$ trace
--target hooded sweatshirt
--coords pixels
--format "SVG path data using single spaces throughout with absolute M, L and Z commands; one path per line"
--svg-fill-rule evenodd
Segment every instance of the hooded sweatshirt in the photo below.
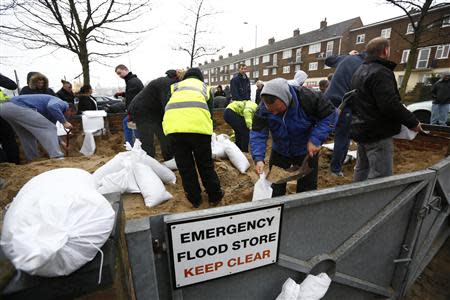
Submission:
M 20 95 L 39 94 L 45 94 L 49 95 L 56 96 L 55 92 L 51 89 L 49 87 L 48 88 L 49 84 L 48 78 L 44 75 L 40 73 L 36 72 L 30 72 L 28 75 L 29 79 L 28 82 L 28 86 L 23 87 L 20 92 Z M 43 88 L 39 89 L 37 88 L 37 84 L 40 80 L 44 80 L 44 84 Z

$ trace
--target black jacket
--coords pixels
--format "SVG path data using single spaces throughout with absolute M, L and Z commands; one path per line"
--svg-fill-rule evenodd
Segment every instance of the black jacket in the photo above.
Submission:
M 14 90 L 17 89 L 17 85 L 14 81 L 7 77 L 1 74 L 0 75 L 0 87 L 3 87 L 10 90 Z
M 242 75 L 238 73 L 233 76 L 233 77 L 230 83 L 231 89 L 231 95 L 233 100 L 250 100 L 251 96 L 250 83 L 249 79 L 246 75 Z
M 45 94 L 55 96 L 57 96 L 51 88 L 37 89 L 32 89 L 28 86 L 26 86 L 22 88 L 20 92 L 20 95 L 37 94 Z
M 62 88 L 56 93 L 56 96 L 60 98 L 62 100 L 69 103 L 74 103 L 74 96 L 73 92 L 68 92 Z
M 413 128 L 417 126 L 419 122 L 411 112 L 402 104 L 395 77 L 393 71 L 396 64 L 390 61 L 375 57 L 369 57 L 358 69 L 353 76 L 352 81 L 352 88 L 357 90 L 351 104 L 352 114 L 351 136 L 355 141 L 368 143 L 378 141 L 390 137 L 399 133 L 402 124 L 409 128 Z
M 141 81 L 136 75 L 132 74 L 130 71 L 124 79 L 126 84 L 125 96 L 126 100 L 126 105 L 127 109 L 131 102 L 134 98 L 144 87 Z
M 131 114 L 132 118 L 137 121 L 146 120 L 157 122 L 162 122 L 165 107 L 167 103 L 170 89 L 170 85 L 176 82 L 176 78 L 160 77 L 152 81 L 143 88 L 130 103 L 128 110 Z
M 432 88 L 432 93 L 433 103 L 436 104 L 450 104 L 450 80 L 440 80 L 434 84 Z
M 78 99 L 78 114 L 80 114 L 84 111 L 91 110 L 97 110 L 97 104 L 95 99 L 91 96 L 79 96 Z

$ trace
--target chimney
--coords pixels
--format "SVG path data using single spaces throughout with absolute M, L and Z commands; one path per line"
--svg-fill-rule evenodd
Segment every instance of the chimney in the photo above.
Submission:
M 219 60 L 222 60 L 223 58 L 223 56 L 221 54 L 219 57 Z
M 204 64 L 207 65 L 208 63 L 207 59 L 206 61 L 205 59 Z
M 244 52 L 242 48 L 240 49 L 239 50 L 239 54 L 242 54 Z
M 232 53 L 228 53 L 228 57 L 232 57 Z
M 298 28 L 293 31 L 293 36 L 296 37 L 300 35 L 300 31 Z
M 215 59 L 211 59 L 211 63 L 216 61 L 215 60 Z
M 273 45 L 275 41 L 274 37 L 273 37 L 269 39 L 268 42 L 269 45 Z
M 327 23 L 326 18 L 324 20 L 320 22 L 320 29 L 323 29 L 327 27 Z

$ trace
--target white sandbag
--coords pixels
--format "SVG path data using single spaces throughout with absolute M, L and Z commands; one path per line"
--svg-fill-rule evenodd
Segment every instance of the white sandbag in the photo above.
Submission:
M 176 163 L 175 158 L 173 158 L 167 161 L 163 162 L 163 164 L 171 170 L 178 170 L 177 164 Z
M 394 139 L 399 139 L 412 140 L 417 136 L 417 132 L 411 130 L 405 126 L 403 125 L 401 125 L 401 130 L 398 134 L 393 136 Z
M 298 300 L 317 300 L 322 299 L 325 295 L 331 283 L 331 279 L 329 277 L 326 273 L 321 273 L 316 276 L 312 275 L 308 275 L 305 279 L 300 285 L 299 295 Z
M 324 144 L 321 146 L 332 151 L 334 150 L 334 143 L 326 143 L 328 144 Z
M 121 152 L 116 155 L 102 166 L 96 170 L 93 174 L 94 179 L 97 185 L 99 185 L 102 178 L 109 174 L 115 173 L 120 171 L 122 168 L 122 161 L 125 157 L 129 156 L 131 152 Z
M 162 181 L 150 167 L 141 163 L 136 163 L 133 168 L 133 173 L 142 195 L 146 206 L 151 207 L 158 205 L 172 198 L 172 196 L 166 189 Z
M 4 253 L 11 261 L 16 269 L 24 271 L 30 274 L 49 277 L 68 275 L 75 271 L 94 258 L 109 236 L 114 225 L 115 213 L 108 201 L 96 190 L 93 176 L 84 170 L 69 168 L 50 170 L 33 178 L 25 184 L 14 199 L 5 215 L 0 243 Z
M 139 193 L 140 191 L 134 176 L 133 169 L 137 161 L 136 157 L 130 156 L 123 158 L 121 162 L 122 167 L 119 172 L 109 174 L 105 176 L 101 179 L 98 191 L 102 194 L 112 193 L 116 192 L 125 193 Z
M 80 150 L 80 154 L 81 153 L 85 156 L 90 156 L 94 154 L 96 147 L 95 140 L 92 132 L 86 132 L 82 146 Z
M 224 134 L 220 134 L 219 136 L 218 134 L 216 138 L 219 143 L 224 143 L 225 141 L 229 141 L 230 139 L 230 137 L 228 135 Z
M 255 184 L 253 194 L 252 201 L 256 201 L 264 199 L 268 199 L 272 197 L 272 194 L 273 190 L 271 187 L 271 182 L 266 179 L 266 174 L 265 173 L 261 174 L 260 173 L 260 177 L 258 180 Z
M 243 153 L 237 146 L 237 145 L 232 142 L 228 140 L 226 140 L 225 142 L 224 140 L 225 148 L 225 152 L 231 162 L 240 172 L 244 174 L 250 166 L 250 164 L 247 158 Z
M 282 287 L 282 291 L 281 292 L 276 299 L 277 300 L 297 300 L 299 293 L 300 288 L 298 284 L 293 280 L 289 277 L 285 282 Z
M 211 142 L 212 158 L 215 159 L 221 159 L 226 157 L 225 149 L 225 145 L 221 142 L 218 141 L 216 135 L 215 137 L 215 133 L 212 137 Z

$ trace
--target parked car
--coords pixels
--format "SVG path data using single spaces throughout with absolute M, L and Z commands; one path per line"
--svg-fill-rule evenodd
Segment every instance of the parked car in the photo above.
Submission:
M 125 112 L 126 108 L 125 104 L 122 100 L 114 98 L 115 97 L 97 95 L 93 95 L 93 96 L 97 102 L 98 111 L 99 110 L 104 110 L 110 113 L 116 113 Z
M 418 102 L 407 106 L 408 110 L 410 110 L 417 118 L 421 123 L 425 123 L 428 124 L 430 123 L 432 106 L 432 101 L 430 100 L 428 101 Z M 448 114 L 447 124 L 450 126 L 450 110 Z

